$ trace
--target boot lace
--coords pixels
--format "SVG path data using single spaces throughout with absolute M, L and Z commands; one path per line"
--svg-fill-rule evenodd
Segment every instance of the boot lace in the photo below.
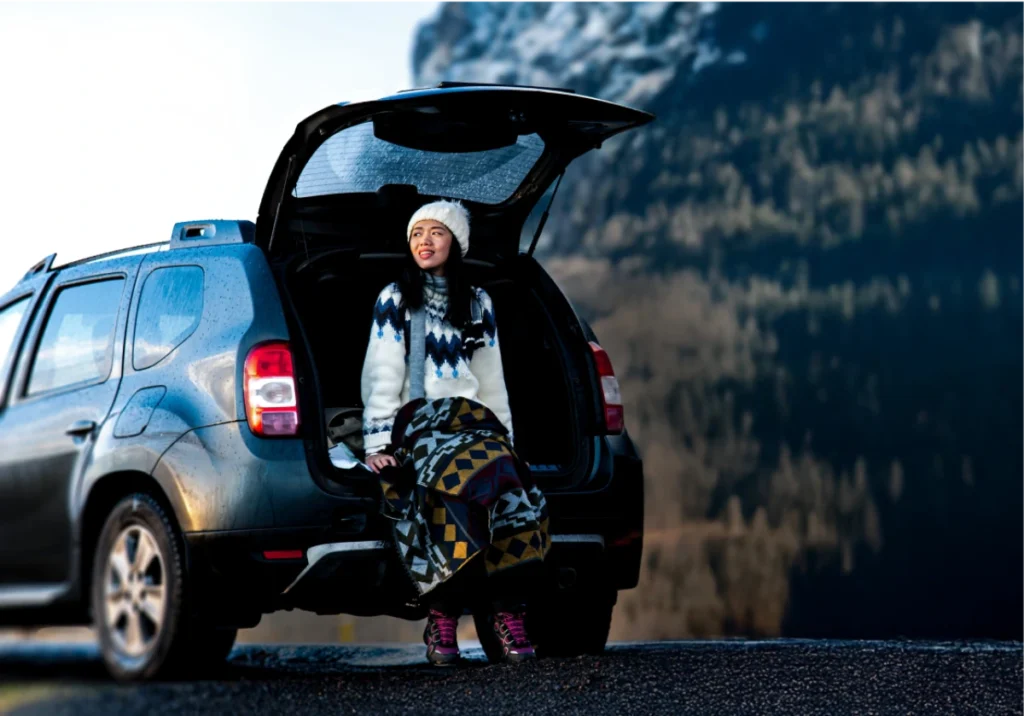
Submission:
M 429 616 L 438 633 L 440 642 L 444 644 L 450 644 L 456 641 L 457 622 L 457 618 L 445 614 L 435 609 L 429 609 Z
M 501 623 L 505 626 L 512 638 L 514 643 L 518 645 L 529 643 L 525 627 L 524 618 L 522 614 L 507 612 L 499 612 L 498 615 Z

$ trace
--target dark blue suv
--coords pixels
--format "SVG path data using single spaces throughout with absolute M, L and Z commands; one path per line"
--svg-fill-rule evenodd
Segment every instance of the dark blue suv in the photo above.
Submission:
M 361 412 L 360 377 L 375 296 L 397 274 L 403 254 L 405 221 L 420 204 L 442 197 L 461 199 L 473 215 L 473 246 L 466 259 L 471 282 L 489 291 L 501 320 L 503 360 L 519 452 L 530 465 L 550 504 L 553 544 L 545 589 L 529 606 L 528 627 L 540 653 L 552 655 L 601 651 L 618 591 L 636 586 L 642 545 L 643 483 L 641 462 L 625 429 L 617 383 L 608 357 L 552 279 L 518 241 L 531 210 L 573 159 L 620 132 L 651 120 L 644 112 L 563 91 L 506 86 L 444 85 L 367 102 L 329 106 L 300 123 L 273 169 L 256 221 L 201 221 L 176 224 L 169 240 L 54 267 L 54 255 L 31 268 L 17 287 L 0 297 L 0 623 L 7 625 L 96 624 L 105 663 L 118 679 L 146 678 L 217 663 L 230 651 L 238 628 L 255 626 L 263 613 L 295 608 L 326 614 L 425 616 L 395 558 L 379 513 L 379 478 L 362 467 L 336 468 L 328 451 L 335 442 L 348 441 L 359 458 L 358 432 L 338 429 Z

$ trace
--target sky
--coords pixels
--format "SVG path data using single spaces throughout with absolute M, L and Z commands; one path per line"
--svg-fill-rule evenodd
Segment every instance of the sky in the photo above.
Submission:
M 385 95 L 412 86 L 411 55 L 415 26 L 435 13 L 438 3 L 238 3 L 210 4 L 0 3 L 0 209 L 3 217 L 0 238 L 0 296 L 43 256 L 56 251 L 58 264 L 105 251 L 168 239 L 174 222 L 218 218 L 255 220 L 264 185 L 278 154 L 300 120 L 331 103 Z

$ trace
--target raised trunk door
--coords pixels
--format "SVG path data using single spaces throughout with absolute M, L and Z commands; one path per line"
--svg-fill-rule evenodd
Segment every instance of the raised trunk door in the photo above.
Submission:
M 404 220 L 421 204 L 439 197 L 462 200 L 475 220 L 471 247 L 508 254 L 518 253 L 519 230 L 536 201 L 572 160 L 616 134 L 651 121 L 654 116 L 632 108 L 563 91 L 524 87 L 443 85 L 439 88 L 403 92 L 374 101 L 332 105 L 300 122 L 278 158 L 264 192 L 257 223 L 256 242 L 271 255 L 310 249 L 310 242 L 355 243 L 379 240 L 381 250 L 404 244 Z M 339 224 L 342 211 L 349 219 Z

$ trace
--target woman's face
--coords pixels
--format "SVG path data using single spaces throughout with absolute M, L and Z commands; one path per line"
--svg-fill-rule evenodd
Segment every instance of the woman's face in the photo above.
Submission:
M 437 221 L 428 219 L 415 223 L 410 236 L 410 249 L 416 262 L 420 268 L 438 275 L 443 275 L 444 269 L 454 237 L 450 230 L 443 224 Z

